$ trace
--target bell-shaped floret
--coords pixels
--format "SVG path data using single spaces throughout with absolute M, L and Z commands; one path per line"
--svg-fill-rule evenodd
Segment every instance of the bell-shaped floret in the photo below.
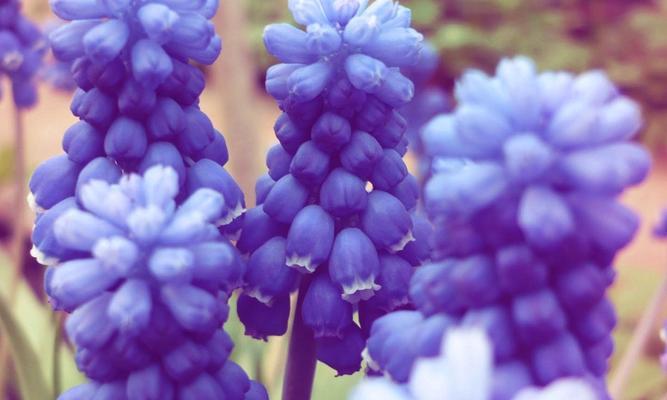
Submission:
M 314 272 L 316 268 L 327 260 L 333 246 L 335 225 L 332 217 L 318 205 L 311 205 L 304 208 L 297 214 L 290 227 L 286 244 L 287 266 L 295 268 L 304 272 Z
M 311 328 L 316 338 L 325 337 L 331 337 L 342 338 L 344 330 L 353 323 L 352 315 L 353 313 L 352 305 L 348 302 L 342 299 L 339 287 L 332 282 L 326 274 L 319 274 L 313 280 L 308 288 L 304 299 L 302 311 L 302 317 L 305 325 Z
M 329 272 L 331 280 L 342 287 L 342 297 L 352 303 L 371 298 L 380 287 L 375 282 L 380 270 L 379 258 L 375 247 L 369 238 L 360 230 L 356 228 L 346 228 L 338 233 L 335 239 L 329 262 Z
M 277 298 L 269 305 L 262 303 L 256 299 L 244 294 L 239 297 L 237 308 L 239 318 L 245 327 L 245 334 L 254 338 L 262 340 L 266 340 L 268 336 L 282 336 L 287 332 L 287 328 L 290 310 L 290 300 L 289 295 L 284 295 Z
M 299 274 L 294 268 L 289 268 L 286 264 L 286 240 L 281 237 L 274 237 L 261 246 L 253 252 L 249 259 L 245 279 L 246 285 L 244 292 L 248 295 L 256 299 L 265 304 L 270 305 L 277 298 L 287 295 L 296 288 L 299 276 Z
M 368 195 L 368 204 L 361 216 L 361 226 L 364 231 L 377 247 L 388 251 L 395 252 L 403 250 L 408 243 L 415 240 L 412 234 L 412 221 L 409 214 L 401 202 L 395 197 L 388 193 L 376 190 L 372 192 Z

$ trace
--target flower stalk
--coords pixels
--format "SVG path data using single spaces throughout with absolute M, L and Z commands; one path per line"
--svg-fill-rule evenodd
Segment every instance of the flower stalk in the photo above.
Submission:
M 645 348 L 647 343 L 655 333 L 656 322 L 660 316 L 664 306 L 667 302 L 667 273 L 666 273 L 650 304 L 642 316 L 640 321 L 635 330 L 629 345 L 622 357 L 617 368 L 610 381 L 610 393 L 613 398 L 621 398 L 628 383 L 631 375 Z
M 312 330 L 307 327 L 304 323 L 302 315 L 303 304 L 305 295 L 310 284 L 311 279 L 303 279 L 300 285 L 299 294 L 297 300 L 296 310 L 292 324 L 286 368 L 283 387 L 283 400 L 308 400 L 311 396 L 316 365 L 316 348 Z

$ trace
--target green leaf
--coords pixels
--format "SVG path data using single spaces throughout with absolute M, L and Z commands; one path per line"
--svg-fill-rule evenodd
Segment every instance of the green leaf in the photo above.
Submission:
M 10 346 L 19 383 L 20 390 L 22 398 L 27 399 L 46 399 L 51 398 L 53 394 L 46 383 L 40 363 L 37 355 L 30 345 L 28 340 L 23 330 L 19 325 L 4 297 L 0 295 L 0 322 L 4 335 Z
M 64 390 L 85 382 L 85 378 L 77 369 L 72 351 L 66 344 L 61 342 L 58 351 L 54 351 L 57 324 L 54 323 L 54 315 L 49 305 L 44 303 L 37 299 L 33 292 L 25 281 L 20 281 L 16 290 L 16 299 L 11 311 L 19 327 L 24 334 L 27 342 L 35 355 L 36 353 L 41 368 L 41 372 L 45 378 L 51 393 L 55 392 L 57 386 L 54 381 L 55 367 L 60 377 L 60 385 Z M 10 262 L 0 254 L 0 295 L 9 293 L 11 266 Z M 45 398 L 54 398 L 53 394 Z M 33 397 L 22 397 L 27 400 Z M 57 357 L 57 361 L 53 357 Z

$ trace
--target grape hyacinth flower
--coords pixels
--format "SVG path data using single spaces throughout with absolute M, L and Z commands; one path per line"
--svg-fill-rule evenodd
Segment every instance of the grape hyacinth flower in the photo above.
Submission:
M 433 176 L 425 187 L 425 206 L 435 226 L 433 262 L 419 269 L 412 278 L 410 295 L 421 316 L 387 318 L 376 323 L 368 343 L 368 355 L 376 367 L 402 383 L 408 379 L 413 361 L 419 355 L 434 356 L 434 345 L 420 335 L 416 325 L 440 324 L 441 333 L 453 324 L 485 328 L 494 347 L 494 379 L 514 385 L 494 387 L 493 399 L 511 399 L 523 386 L 545 386 L 563 377 L 581 377 L 594 381 L 599 398 L 607 398 L 604 380 L 613 346 L 611 333 L 617 318 L 605 292 L 616 276 L 612 264 L 616 253 L 631 240 L 639 224 L 638 216 L 617 201 L 619 193 L 644 179 L 651 165 L 648 153 L 639 145 L 629 141 L 642 126 L 638 105 L 620 93 L 602 72 L 595 71 L 576 76 L 566 73 L 537 73 L 533 62 L 521 57 L 501 61 L 494 78 L 476 70 L 466 73 L 455 89 L 459 105 L 453 113 L 435 118 L 424 131 L 425 150 L 433 157 Z M 410 343 L 401 353 L 391 353 L 389 343 Z M 436 322 L 447 317 L 448 323 Z
M 483 330 L 458 327 L 449 331 L 445 336 L 439 352 L 435 357 L 418 359 L 409 380 L 406 384 L 398 384 L 386 378 L 366 378 L 352 393 L 350 400 L 438 400 L 442 399 L 489 400 L 496 398 L 491 396 L 494 386 L 498 384 L 493 375 L 493 347 Z M 566 399 L 589 400 L 597 400 L 595 393 L 584 379 L 566 378 L 556 381 L 545 388 L 530 387 L 521 390 L 512 400 L 562 400 Z
M 390 0 L 378 0 L 370 4 L 361 0 L 289 0 L 289 8 L 297 23 L 306 27 L 304 31 L 288 24 L 274 24 L 265 28 L 264 39 L 267 50 L 281 61 L 267 72 L 266 89 L 277 101 L 283 112 L 275 124 L 275 133 L 280 143 L 270 149 L 267 156 L 268 173 L 257 181 L 257 206 L 247 213 L 237 247 L 249 257 L 244 290 L 238 310 L 248 334 L 259 338 L 284 334 L 287 328 L 288 296 L 302 283 L 303 308 L 298 316 L 315 337 L 318 359 L 345 375 L 359 370 L 364 339 L 373 320 L 380 315 L 407 305 L 408 284 L 413 267 L 429 257 L 430 250 L 423 239 L 430 229 L 424 218 L 411 216 L 418 194 L 416 180 L 409 175 L 402 157 L 407 150 L 406 121 L 397 110 L 411 101 L 415 86 L 399 69 L 417 63 L 423 37 L 410 27 L 411 11 Z M 361 327 L 354 322 L 353 314 L 360 311 Z M 262 313 L 272 318 L 252 318 L 252 313 Z
M 225 211 L 217 223 L 222 231 L 233 237 L 238 231 L 245 206 L 242 191 L 223 167 L 229 158 L 224 138 L 197 105 L 205 84 L 203 73 L 187 62 L 212 63 L 219 54 L 221 43 L 209 20 L 217 9 L 217 1 L 178 2 L 174 1 L 92 2 L 80 0 L 52 0 L 50 4 L 58 17 L 71 21 L 53 31 L 49 37 L 53 52 L 60 61 L 73 63 L 73 76 L 78 86 L 70 108 L 80 120 L 67 130 L 63 139 L 64 154 L 46 161 L 37 168 L 30 183 L 31 195 L 29 201 L 38 214 L 48 213 L 74 198 L 79 202 L 81 187 L 94 178 L 113 183 L 124 173 L 135 172 L 142 173 L 154 165 L 169 165 L 177 172 L 183 197 L 202 187 L 210 187 L 225 196 Z M 33 235 L 34 255 L 43 263 L 50 263 L 61 258 L 60 249 L 47 235 Z
M 244 372 L 227 358 L 234 344 L 221 328 L 228 312 L 227 297 L 240 284 L 245 264 L 229 240 L 238 232 L 244 209 L 243 193 L 223 167 L 229 157 L 224 139 L 197 105 L 205 84 L 203 73 L 188 62 L 213 63 L 220 50 L 220 41 L 209 20 L 217 10 L 217 1 L 141 1 L 123 2 L 75 0 L 51 0 L 54 13 L 69 22 L 49 35 L 54 53 L 62 62 L 73 62 L 73 76 L 78 87 L 70 109 L 81 120 L 67 130 L 62 143 L 66 154 L 48 160 L 38 167 L 30 182 L 30 201 L 37 213 L 33 234 L 34 256 L 50 267 L 45 278 L 47 291 L 54 307 L 72 313 L 66 324 L 68 335 L 77 348 L 77 364 L 91 381 L 62 394 L 61 399 L 266 399 L 264 389 L 249 381 Z
M 227 359 L 234 345 L 221 327 L 228 314 L 227 298 L 242 278 L 244 266 L 236 249 L 220 234 L 215 223 L 224 213 L 224 196 L 212 189 L 200 188 L 178 205 L 179 177 L 172 167 L 153 166 L 142 176 L 132 174 L 123 176 L 116 185 L 95 178 L 81 188 L 81 205 L 72 203 L 52 224 L 57 243 L 72 254 L 71 258 L 47 269 L 45 287 L 52 305 L 71 314 L 65 325 L 69 339 L 76 347 L 77 365 L 92 382 L 74 388 L 62 395 L 60 399 L 215 399 L 228 398 L 243 399 L 250 388 L 250 381 L 239 366 Z
M 40 67 L 45 50 L 43 37 L 38 27 L 21 14 L 21 0 L 2 0 L 0 4 L 0 79 L 7 77 L 11 82 L 12 92 L 14 104 L 19 108 L 27 108 L 33 106 L 37 100 L 37 91 L 35 83 L 35 76 Z

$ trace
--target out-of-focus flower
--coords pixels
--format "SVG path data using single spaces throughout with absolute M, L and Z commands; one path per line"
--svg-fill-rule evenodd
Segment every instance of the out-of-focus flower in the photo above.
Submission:
M 184 61 L 190 59 L 203 64 L 210 64 L 217 58 L 221 49 L 221 41 L 209 20 L 215 13 L 218 4 L 215 0 L 201 1 L 113 1 L 50 0 L 51 9 L 60 18 L 71 22 L 55 30 L 51 35 L 50 40 L 56 57 L 63 61 L 73 61 L 84 58 L 101 68 L 112 63 L 119 58 L 123 59 L 129 64 L 132 77 L 146 87 L 154 89 L 167 80 L 175 69 L 174 60 Z
M 654 235 L 660 239 L 667 238 L 667 209 L 662 212 L 660 219 L 654 228 Z M 663 328 L 660 332 L 660 338 L 667 347 L 667 323 L 666 321 Z M 662 354 L 660 359 L 663 369 L 667 372 L 667 348 L 663 354 Z
M 658 222 L 655 226 L 654 229 L 654 234 L 659 238 L 663 238 L 667 237 L 667 210 L 664 210 L 662 213 Z
M 5 76 L 11 80 L 13 100 L 16 106 L 20 108 L 32 107 L 37 102 L 37 91 L 35 81 L 35 76 L 40 67 L 44 53 L 46 49 L 45 41 L 38 27 L 21 14 L 21 0 L 5 0 L 0 3 L 0 80 Z
M 74 79 L 72 69 L 73 65 L 73 61 L 64 61 L 57 59 L 51 51 L 46 57 L 38 73 L 38 77 L 55 89 L 63 92 L 70 93 L 77 89 L 77 85 Z M 47 37 L 55 30 L 63 26 L 64 22 L 57 19 L 46 22 L 43 28 L 44 32 Z
M 493 398 L 510 399 L 525 386 L 546 386 L 563 377 L 584 377 L 592 383 L 600 398 L 606 398 L 604 379 L 613 345 L 611 331 L 616 322 L 615 312 L 605 293 L 615 276 L 612 264 L 616 253 L 631 240 L 639 224 L 637 216 L 618 202 L 617 197 L 625 189 L 642 181 L 650 168 L 649 154 L 639 145 L 629 141 L 642 126 L 638 105 L 621 95 L 602 72 L 595 71 L 576 76 L 565 73 L 537 73 L 532 61 L 521 57 L 502 61 L 494 78 L 477 71 L 467 72 L 456 88 L 459 105 L 452 114 L 436 117 L 423 132 L 426 152 L 433 157 L 433 175 L 425 189 L 425 205 L 435 227 L 434 262 L 419 269 L 412 278 L 410 297 L 423 316 L 414 323 L 425 324 L 436 316 L 447 316 L 460 325 L 483 327 L 494 345 L 494 383 Z M 412 347 L 401 353 L 392 353 L 385 345 L 390 342 L 419 343 L 417 331 L 399 319 L 376 323 L 367 349 L 376 366 L 400 382 L 406 382 L 414 359 L 420 355 L 433 356 L 433 346 Z M 392 330 L 381 328 L 386 325 L 395 326 Z
M 265 28 L 264 39 L 267 50 L 281 61 L 267 72 L 266 89 L 277 101 L 283 113 L 275 124 L 275 133 L 280 143 L 272 148 L 267 155 L 268 175 L 257 181 L 258 207 L 248 212 L 239 241 L 240 250 L 250 256 L 244 291 L 249 298 L 239 305 L 239 313 L 250 335 L 261 338 L 284 331 L 288 314 L 280 305 L 306 274 L 312 277 L 304 295 L 303 320 L 316 336 L 318 359 L 337 369 L 340 374 L 352 373 L 360 368 L 364 340 L 374 319 L 383 314 L 407 305 L 408 283 L 414 266 L 430 257 L 430 249 L 424 241 L 429 229 L 424 218 L 411 216 L 419 190 L 415 179 L 409 175 L 401 156 L 407 151 L 406 120 L 397 110 L 407 104 L 414 96 L 414 85 L 400 70 L 419 61 L 422 36 L 410 27 L 410 11 L 391 0 L 364 1 L 314 0 L 289 0 L 289 7 L 297 23 L 306 27 L 304 31 L 287 24 L 274 24 Z M 277 307 L 285 321 L 252 318 L 251 312 L 265 312 Z M 355 311 L 360 311 L 360 326 L 352 319 Z
M 474 328 L 456 328 L 448 331 L 445 335 L 439 354 L 430 358 L 421 358 L 417 360 L 407 383 L 399 384 L 387 378 L 367 378 L 355 389 L 350 398 L 352 400 L 490 400 L 497 397 L 492 397 L 493 387 L 499 384 L 493 374 L 493 348 L 484 331 Z M 586 400 L 599 400 L 586 380 L 578 379 L 560 379 L 544 388 L 524 388 L 512 400 L 565 400 L 569 399 Z M 511 379 L 512 375 L 504 375 L 504 379 Z

